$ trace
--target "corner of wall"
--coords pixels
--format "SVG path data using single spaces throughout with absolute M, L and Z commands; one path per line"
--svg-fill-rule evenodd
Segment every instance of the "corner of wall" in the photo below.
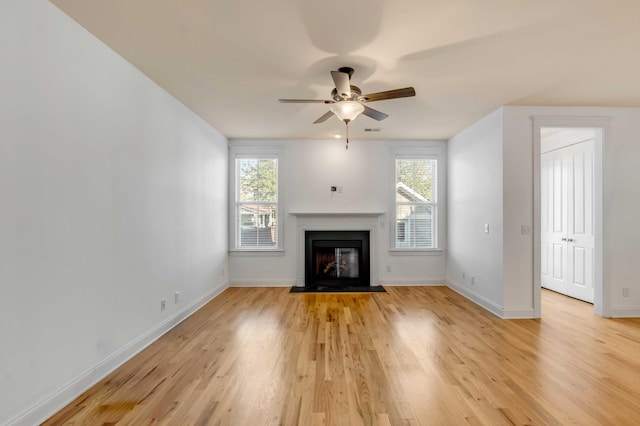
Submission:
M 57 389 L 57 390 L 7 421 L 3 426 L 14 425 L 25 425 L 40 424 L 71 402 L 81 394 L 102 380 L 102 379 L 135 356 L 193 314 L 229 287 L 228 282 L 224 282 L 201 297 L 136 338 L 120 349 L 91 368 Z
M 453 282 L 446 280 L 446 285 L 454 291 L 458 293 L 468 299 L 479 305 L 486 310 L 503 319 L 503 308 L 479 294 L 471 290 Z

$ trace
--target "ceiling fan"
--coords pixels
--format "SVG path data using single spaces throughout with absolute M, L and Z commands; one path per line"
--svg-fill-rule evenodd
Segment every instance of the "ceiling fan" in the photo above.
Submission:
M 363 104 L 371 102 L 398 98 L 415 96 L 415 89 L 410 87 L 368 94 L 362 95 L 362 90 L 358 87 L 349 83 L 355 69 L 349 67 L 342 67 L 337 71 L 330 71 L 334 82 L 335 88 L 331 91 L 331 100 L 300 99 L 278 99 L 282 103 L 318 103 L 331 104 L 330 110 L 317 119 L 314 124 L 322 123 L 335 114 L 339 119 L 348 123 L 354 119 L 361 113 L 376 120 L 380 121 L 388 117 L 388 115 L 369 107 Z
M 330 104 L 330 110 L 314 121 L 314 124 L 322 123 L 334 115 L 347 124 L 347 145 L 348 143 L 348 124 L 360 114 L 362 114 L 379 121 L 383 120 L 389 116 L 384 113 L 369 107 L 364 103 L 391 99 L 415 96 L 415 89 L 410 87 L 362 95 L 362 90 L 358 87 L 349 83 L 355 69 L 348 67 L 342 67 L 335 71 L 331 71 L 331 75 L 336 87 L 331 91 L 331 100 L 297 99 L 278 99 L 282 103 L 319 103 Z

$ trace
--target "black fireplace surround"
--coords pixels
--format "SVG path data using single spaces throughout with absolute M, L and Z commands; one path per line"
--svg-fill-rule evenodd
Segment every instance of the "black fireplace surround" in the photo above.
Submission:
M 370 250 L 369 231 L 305 231 L 305 288 L 309 289 L 324 288 L 333 288 L 370 287 Z

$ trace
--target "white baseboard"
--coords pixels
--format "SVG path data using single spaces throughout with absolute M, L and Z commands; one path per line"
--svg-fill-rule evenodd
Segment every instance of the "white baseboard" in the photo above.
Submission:
M 242 280 L 234 280 L 230 281 L 230 287 L 290 287 L 296 285 L 296 279 L 244 279 Z M 409 278 L 402 278 L 390 279 L 378 279 L 378 285 L 395 286 L 445 286 L 445 278 L 439 279 Z
M 446 285 L 446 280 L 443 278 L 432 279 L 416 278 L 379 278 L 379 285 L 390 286 L 442 286 Z
M 207 293 L 135 339 L 90 369 L 64 385 L 54 392 L 5 422 L 1 426 L 29 426 L 41 423 L 56 413 L 80 395 L 162 336 L 198 310 L 207 303 L 228 288 L 228 283 L 223 284 Z
M 284 279 L 252 279 L 230 280 L 230 287 L 290 287 L 296 285 L 296 280 L 283 278 Z M 387 278 L 378 280 L 378 285 L 395 286 L 444 286 L 446 282 L 444 278 L 438 279 L 410 278 Z
M 483 296 L 465 287 L 459 285 L 448 280 L 446 283 L 448 287 L 492 313 L 502 319 L 525 319 L 536 318 L 533 307 L 515 308 L 505 308 L 487 299 Z
M 503 308 L 493 302 L 474 292 L 467 288 L 461 286 L 457 284 L 447 280 L 446 285 L 450 288 L 463 296 L 479 305 L 488 311 L 501 318 L 502 318 L 502 314 Z
M 640 318 L 640 307 L 610 307 L 607 312 L 611 318 Z
M 289 287 L 294 286 L 296 282 L 295 279 L 243 279 L 239 280 L 230 280 L 230 287 Z
M 531 307 L 532 308 L 526 307 L 521 308 L 502 308 L 502 319 L 530 319 L 539 318 L 535 316 L 535 310 Z

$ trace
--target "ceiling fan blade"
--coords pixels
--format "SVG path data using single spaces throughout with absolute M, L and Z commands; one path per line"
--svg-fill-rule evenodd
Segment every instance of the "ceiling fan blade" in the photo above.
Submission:
M 328 100 L 319 100 L 299 99 L 278 99 L 279 102 L 284 103 L 322 103 L 326 104 L 333 103 L 335 102 Z
M 361 113 L 363 114 L 378 121 L 385 120 L 388 116 L 388 114 L 383 113 L 377 110 L 371 108 L 365 105 L 363 105 L 365 110 Z
M 362 95 L 363 100 L 366 102 L 371 102 L 375 101 L 391 99 L 415 96 L 415 88 L 411 87 L 404 88 L 386 91 L 374 93 L 370 94 Z
M 328 112 L 324 114 L 315 121 L 314 122 L 313 124 L 317 124 L 325 122 L 327 119 L 334 115 L 335 114 L 331 111 L 328 111 Z
M 349 74 L 343 72 L 337 71 L 330 71 L 337 91 L 340 96 L 344 98 L 348 98 L 351 97 L 351 91 L 349 79 Z

